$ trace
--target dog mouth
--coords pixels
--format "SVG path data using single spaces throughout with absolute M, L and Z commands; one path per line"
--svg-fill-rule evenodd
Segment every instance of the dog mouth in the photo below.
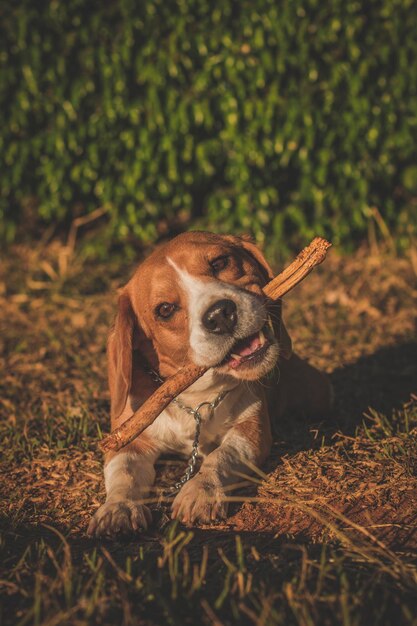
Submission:
M 226 366 L 235 370 L 248 366 L 253 366 L 257 364 L 262 360 L 271 344 L 271 341 L 268 336 L 268 328 L 266 324 L 264 327 L 255 333 L 243 339 L 237 341 L 229 352 L 220 364 L 220 366 Z

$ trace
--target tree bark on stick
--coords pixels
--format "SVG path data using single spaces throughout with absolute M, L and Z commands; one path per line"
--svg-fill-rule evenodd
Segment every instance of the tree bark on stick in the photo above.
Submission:
M 202 376 L 209 368 L 192 365 L 181 369 L 162 384 L 128 420 L 101 441 L 100 447 L 103 452 L 116 451 L 125 446 L 138 436 L 149 426 L 153 423 L 158 416 L 170 403 L 176 397 Z M 303 249 L 292 263 L 264 287 L 263 291 L 270 300 L 275 301 L 281 298 L 305 278 L 312 270 L 325 259 L 327 252 L 331 245 L 328 241 L 320 237 L 316 237 L 307 247 Z

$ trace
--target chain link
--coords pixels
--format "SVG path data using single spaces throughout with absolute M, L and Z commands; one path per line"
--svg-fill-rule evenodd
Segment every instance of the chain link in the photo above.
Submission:
M 218 395 L 212 402 L 204 401 L 194 408 L 184 404 L 177 398 L 172 399 L 172 403 L 177 405 L 178 407 L 194 417 L 195 423 L 195 433 L 190 457 L 187 464 L 187 467 L 182 477 L 169 489 L 164 494 L 165 497 L 172 497 L 175 493 L 179 491 L 184 484 L 189 481 L 194 474 L 197 460 L 202 419 L 201 408 L 207 406 L 208 408 L 208 419 L 212 418 L 215 410 L 229 392 L 229 390 L 225 390 Z M 152 377 L 155 382 L 163 383 L 164 381 L 158 373 L 151 368 L 148 372 Z

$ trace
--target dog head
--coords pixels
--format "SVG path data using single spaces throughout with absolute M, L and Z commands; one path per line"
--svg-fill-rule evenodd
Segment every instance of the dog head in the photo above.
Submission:
M 159 247 L 141 264 L 120 294 L 118 314 L 109 339 L 109 365 L 113 415 L 119 415 L 124 408 L 131 384 L 133 362 L 143 361 L 143 367 L 148 363 L 165 378 L 190 363 L 216 368 L 217 372 L 240 379 L 258 380 L 274 367 L 280 353 L 285 359 L 291 355 L 291 341 L 281 320 L 280 303 L 267 308 L 262 288 L 274 275 L 269 265 L 258 248 L 249 239 L 232 236 L 225 236 L 204 232 L 187 232 Z

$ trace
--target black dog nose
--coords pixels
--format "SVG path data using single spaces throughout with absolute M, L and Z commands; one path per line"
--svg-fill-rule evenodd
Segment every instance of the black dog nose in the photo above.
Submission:
M 237 315 L 236 304 L 231 300 L 225 298 L 214 303 L 204 314 L 202 319 L 204 327 L 209 331 L 216 334 L 230 334 L 233 330 L 237 322 Z

